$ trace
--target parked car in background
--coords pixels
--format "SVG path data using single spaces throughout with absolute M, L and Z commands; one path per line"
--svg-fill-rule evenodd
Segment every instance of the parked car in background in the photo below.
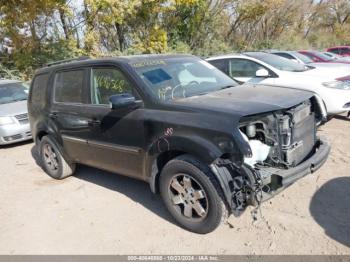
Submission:
M 313 62 L 313 60 L 307 56 L 300 53 L 296 51 L 272 51 L 269 53 L 274 54 L 280 56 L 298 63 L 303 64 L 309 67 L 310 69 L 315 68 L 319 69 L 316 74 L 320 73 L 320 70 L 324 69 L 324 74 L 328 74 L 331 73 L 332 75 L 339 76 L 350 75 L 350 64 L 339 63 L 333 62 L 335 63 L 327 63 Z
M 328 56 L 334 59 L 338 59 L 343 60 L 350 61 L 350 56 L 341 56 L 334 53 L 328 52 L 321 52 L 324 54 L 327 56 Z
M 328 115 L 332 115 L 342 113 L 350 110 L 350 82 L 344 78 L 331 76 L 331 73 L 325 74 L 323 70 L 313 69 L 273 54 L 262 52 L 250 52 L 238 55 L 229 55 L 213 57 L 206 60 L 233 78 L 243 83 L 248 82 L 258 84 L 272 85 L 282 87 L 288 87 L 312 91 L 316 93 L 324 103 Z
M 305 65 L 313 63 L 312 59 L 309 58 L 309 57 L 302 54 L 296 51 L 288 51 L 276 50 L 272 50 L 274 51 L 269 51 L 269 53 L 277 55 L 301 64 L 303 64 Z
M 313 62 L 326 63 L 339 63 L 350 64 L 350 61 L 349 61 L 345 59 L 335 59 L 328 56 L 319 51 L 309 50 L 303 50 L 298 52 L 309 57 Z
M 313 92 L 268 86 L 240 85 L 208 63 L 197 57 L 181 55 L 148 55 L 67 62 L 46 67 L 36 72 L 30 92 L 28 105 L 33 136 L 40 149 L 41 162 L 44 169 L 52 178 L 61 179 L 73 174 L 76 163 L 82 163 L 148 182 L 153 192 L 160 192 L 166 207 L 180 225 L 196 233 L 207 233 L 215 229 L 226 217 L 228 212 L 239 216 L 249 205 L 257 205 L 273 196 L 302 177 L 320 168 L 327 158 L 330 148 L 329 144 L 317 136 L 317 123 L 323 120 L 322 110 Z
M 338 55 L 334 53 L 328 52 L 322 52 L 323 54 L 327 56 L 332 58 L 333 59 L 342 59 L 342 56 Z
M 350 46 L 337 46 L 328 48 L 327 49 L 326 51 L 329 52 L 345 57 L 349 57 L 350 55 Z
M 19 81 L 13 80 L 0 80 L 0 145 L 10 144 L 31 139 L 31 135 L 29 121 L 28 119 L 27 106 L 28 86 L 24 83 Z

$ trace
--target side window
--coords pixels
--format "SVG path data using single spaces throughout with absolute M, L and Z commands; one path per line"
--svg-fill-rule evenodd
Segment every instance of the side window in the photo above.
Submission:
M 340 50 L 340 54 L 343 54 L 341 55 L 346 54 L 350 54 L 350 48 L 341 48 Z
M 227 60 L 225 59 L 220 59 L 222 60 L 217 60 L 207 61 L 211 64 L 220 70 L 225 73 L 227 73 Z
M 91 100 L 93 104 L 109 104 L 109 97 L 113 95 L 124 93 L 131 93 L 138 100 L 139 98 L 128 79 L 124 75 L 121 71 L 115 68 L 93 68 L 91 71 Z
M 54 102 L 73 103 L 83 103 L 83 97 L 84 75 L 84 70 L 73 70 L 71 71 L 67 71 L 56 73 L 54 83 Z
M 31 93 L 31 97 L 32 105 L 36 107 L 42 108 L 45 104 L 46 100 L 46 90 L 48 79 L 49 74 L 42 74 L 36 76 L 33 81 Z
M 336 48 L 332 49 L 329 51 L 335 54 L 340 54 L 341 53 L 340 49 Z
M 294 57 L 286 53 L 272 53 L 281 57 L 282 57 L 286 58 L 290 60 L 296 60 Z
M 229 62 L 229 75 L 232 77 L 255 77 L 256 75 L 256 71 L 260 69 L 264 69 L 264 67 L 253 61 L 241 59 L 230 59 Z

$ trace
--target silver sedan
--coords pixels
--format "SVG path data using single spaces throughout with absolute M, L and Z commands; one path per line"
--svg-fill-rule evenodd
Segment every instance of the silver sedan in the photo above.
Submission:
M 27 106 L 28 87 L 25 83 L 15 80 L 0 80 L 0 145 L 9 144 L 32 139 L 28 117 Z

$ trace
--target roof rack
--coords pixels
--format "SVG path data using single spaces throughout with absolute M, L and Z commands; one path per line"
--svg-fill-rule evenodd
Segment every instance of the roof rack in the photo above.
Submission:
M 90 59 L 90 57 L 88 56 L 83 56 L 75 58 L 74 58 L 62 60 L 57 61 L 45 64 L 45 65 L 49 67 L 50 66 L 56 65 L 60 64 L 65 63 L 76 61 L 78 61 Z

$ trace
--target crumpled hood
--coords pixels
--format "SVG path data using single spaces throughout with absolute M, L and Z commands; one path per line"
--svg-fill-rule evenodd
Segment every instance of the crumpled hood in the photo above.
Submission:
M 235 114 L 241 116 L 245 116 L 285 109 L 290 108 L 312 97 L 314 94 L 311 92 L 289 88 L 261 85 L 244 84 L 242 85 L 210 93 L 203 95 L 180 99 L 171 102 L 176 105 L 182 105 L 210 111 L 222 112 Z
M 13 116 L 26 113 L 28 112 L 27 109 L 27 100 L 23 100 L 25 101 L 21 101 L 10 103 L 4 104 L 0 104 L 0 116 Z

